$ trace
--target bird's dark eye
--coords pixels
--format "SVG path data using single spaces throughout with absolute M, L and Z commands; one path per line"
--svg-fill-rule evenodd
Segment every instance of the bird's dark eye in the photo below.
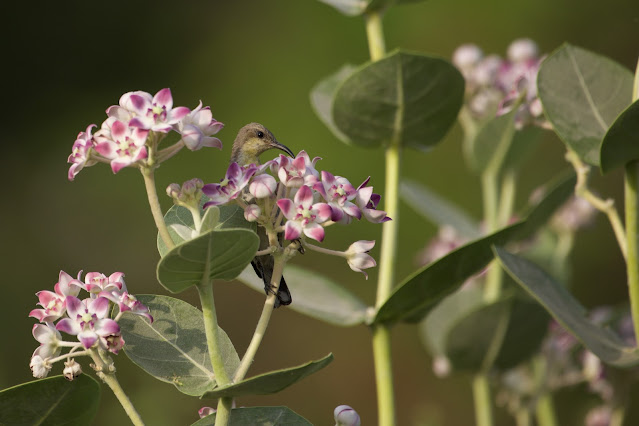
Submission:
M 263 132 L 258 130 L 257 133 L 257 137 L 261 139 L 262 138 L 264 137 L 264 133 Z

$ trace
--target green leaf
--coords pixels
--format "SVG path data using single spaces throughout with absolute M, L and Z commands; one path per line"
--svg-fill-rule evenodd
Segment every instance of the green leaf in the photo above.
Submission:
M 286 265 L 284 272 L 285 278 L 293 299 L 293 303 L 287 307 L 300 313 L 333 325 L 346 327 L 358 325 L 364 323 L 366 319 L 367 305 L 360 299 L 342 286 L 319 273 L 315 271 L 311 271 L 292 265 Z M 247 267 L 238 277 L 237 279 L 260 293 L 264 295 L 264 284 L 261 278 L 257 277 L 252 267 Z
M 445 340 L 445 354 L 456 370 L 469 370 L 474 372 L 487 371 L 494 361 L 496 354 L 503 342 L 503 338 L 506 330 L 512 305 L 511 300 L 507 299 L 488 304 L 480 304 L 468 312 L 464 313 L 450 329 Z
M 459 71 L 447 61 L 440 58 L 402 51 L 396 51 L 378 61 L 364 65 L 346 79 L 337 90 L 333 103 L 333 120 L 338 129 L 354 144 L 372 148 L 387 145 L 392 143 L 424 150 L 428 149 L 441 140 L 456 120 L 464 96 L 464 80 Z
M 601 172 L 606 173 L 617 167 L 622 166 L 631 161 L 639 159 L 639 101 L 636 101 L 625 110 L 621 114 L 614 122 L 604 137 L 601 147 Z
M 205 280 L 221 279 L 226 280 L 231 280 L 238 276 L 254 257 L 259 244 L 259 238 L 255 232 L 245 229 L 236 229 L 231 228 L 210 231 L 198 237 L 177 246 L 166 254 L 160 261 L 157 268 L 157 276 L 160 283 L 168 290 L 175 293 L 180 292 Z
M 341 132 L 336 126 L 333 120 L 332 113 L 334 97 L 339 85 L 357 69 L 356 65 L 349 64 L 345 64 L 335 73 L 323 79 L 312 88 L 310 95 L 311 104 L 316 114 L 320 119 L 338 139 L 346 143 L 350 143 L 348 137 Z
M 432 263 L 423 267 L 404 279 L 378 311 L 374 319 L 374 323 L 403 321 L 418 322 L 445 297 L 452 293 L 468 278 L 478 272 L 490 262 L 494 256 L 491 250 L 491 245 L 502 245 L 508 242 L 528 237 L 547 221 L 553 213 L 573 192 L 576 177 L 572 176 L 557 184 L 548 194 L 526 217 L 526 219 L 487 236 L 467 244 Z
M 593 165 L 600 165 L 600 144 L 606 132 L 615 119 L 631 102 L 633 79 L 632 73 L 621 65 L 605 57 L 575 46 L 565 44 L 544 60 L 540 68 L 537 81 L 539 97 L 542 103 L 546 116 L 559 136 L 568 147 L 576 152 L 583 161 Z
M 125 342 L 124 351 L 131 360 L 145 371 L 159 380 L 173 384 L 180 391 L 191 396 L 200 396 L 216 386 L 206 339 L 202 312 L 184 301 L 166 296 L 154 295 L 138 295 L 138 300 L 148 307 L 155 320 L 151 324 L 146 318 L 126 312 L 119 322 Z M 232 376 L 239 365 L 240 361 L 232 343 L 224 331 L 218 327 L 218 334 L 221 346 L 221 354 L 225 364 L 227 373 Z
M 472 287 L 467 289 L 458 291 L 445 298 L 436 307 L 432 309 L 420 324 L 420 336 L 431 354 L 435 356 L 447 356 L 446 351 L 446 341 L 451 329 L 466 313 L 476 309 L 483 304 L 483 290 L 479 287 Z
M 600 327 L 589 320 L 586 316 L 586 309 L 571 295 L 569 291 L 538 267 L 529 261 L 512 254 L 501 248 L 495 247 L 495 254 L 506 271 L 526 290 L 567 330 L 577 338 L 592 352 L 606 363 L 619 367 L 629 367 L 639 364 L 639 349 L 625 344 L 621 338 L 608 329 Z
M 486 304 L 483 298 L 483 290 L 479 287 L 472 287 L 458 291 L 445 299 L 428 314 L 420 326 L 421 335 L 424 342 L 434 356 L 442 356 L 447 358 L 454 370 L 469 370 L 475 372 L 487 369 L 494 364 L 502 370 L 511 368 L 531 356 L 539 347 L 546 333 L 548 322 L 548 315 L 537 303 L 510 295 L 494 303 Z
M 316 361 L 311 361 L 300 366 L 268 372 L 224 387 L 218 387 L 202 396 L 209 398 L 234 397 L 253 395 L 264 395 L 276 393 L 290 386 L 300 380 L 322 369 L 332 362 L 334 356 L 330 354 L 325 357 Z
M 400 187 L 400 194 L 403 200 L 426 219 L 440 227 L 445 226 L 450 226 L 454 228 L 463 236 L 467 238 L 474 239 L 480 236 L 479 226 L 477 222 L 466 214 L 461 208 L 433 192 L 428 188 L 417 182 L 406 179 L 401 182 Z
M 100 385 L 92 378 L 84 373 L 70 382 L 61 375 L 17 385 L 0 391 L 0 425 L 51 425 L 82 426 L 91 424 L 97 412 L 100 399 Z
M 262 426 L 312 426 L 312 423 L 290 409 L 283 406 L 278 406 L 274 407 L 244 407 L 232 409 L 228 426 L 243 426 L 247 425 Z M 214 413 L 192 424 L 192 426 L 213 426 L 215 423 L 216 414 Z

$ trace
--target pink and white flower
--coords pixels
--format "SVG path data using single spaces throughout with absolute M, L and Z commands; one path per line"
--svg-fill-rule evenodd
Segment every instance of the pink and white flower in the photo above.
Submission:
M 295 159 L 282 155 L 274 163 L 272 169 L 278 176 L 281 182 L 288 187 L 298 188 L 305 184 L 311 186 L 319 181 L 319 173 L 314 166 L 321 158 L 316 156 L 312 161 L 304 150 L 301 150 Z
M 224 126 L 224 124 L 214 119 L 209 106 L 202 108 L 201 100 L 199 105 L 192 111 L 177 122 L 178 131 L 182 136 L 182 140 L 188 149 L 195 151 L 205 147 L 214 147 L 222 150 L 222 143 L 219 139 L 211 136 L 220 131 Z
M 345 254 L 349 267 L 356 272 L 362 272 L 368 280 L 368 274 L 362 270 L 377 266 L 374 258 L 367 254 L 375 245 L 375 241 L 369 241 L 361 240 L 350 245 Z
M 157 92 L 153 97 L 148 93 L 139 91 L 127 93 L 121 97 L 120 104 L 122 108 L 133 113 L 133 117 L 128 123 L 130 126 L 162 133 L 168 133 L 181 120 L 191 112 L 188 107 L 179 107 L 173 108 L 173 101 L 171 92 L 169 88 L 165 88 Z M 121 110 L 117 110 L 121 115 Z
M 101 292 L 115 293 L 119 294 L 127 290 L 124 280 L 124 274 L 121 272 L 116 272 L 107 277 L 105 274 L 97 272 L 91 272 L 86 274 L 84 283 L 83 283 L 82 288 L 91 294 L 92 298 L 95 298 Z
M 120 312 L 128 312 L 145 317 L 152 323 L 154 318 L 149 313 L 149 308 L 140 302 L 135 296 L 130 294 L 126 291 L 121 292 L 113 291 L 103 291 L 98 295 L 108 299 L 118 305 Z
M 65 300 L 67 296 L 77 296 L 81 288 L 81 283 L 79 279 L 75 279 L 65 272 L 60 270 L 59 280 L 54 287 L 55 292 L 45 290 L 35 293 L 39 300 L 38 305 L 42 306 L 42 309 L 34 309 L 28 315 L 37 319 L 43 323 L 54 322 L 63 316 L 66 310 Z
M 210 198 L 210 201 L 204 204 L 204 208 L 215 205 L 224 204 L 231 200 L 236 199 L 249 182 L 258 169 L 254 164 L 243 168 L 233 161 L 228 169 L 224 180 L 218 184 L 207 184 L 202 187 L 202 192 Z
M 294 240 L 300 237 L 303 233 L 310 238 L 314 239 L 321 242 L 324 238 L 324 229 L 320 224 L 331 218 L 332 211 L 330 206 L 325 203 L 317 203 L 313 204 L 313 190 L 309 187 L 303 184 L 295 195 L 294 200 L 286 199 L 281 199 L 276 202 L 286 218 L 288 219 L 285 225 L 285 233 L 284 237 L 289 240 Z
M 370 186 L 366 186 L 371 178 L 369 177 L 358 187 L 357 192 L 356 203 L 359 207 L 363 215 L 369 222 L 376 223 L 382 223 L 391 220 L 391 218 L 387 216 L 386 212 L 382 210 L 378 210 L 377 207 L 381 199 L 381 196 L 372 192 L 374 187 Z
M 34 377 L 37 378 L 45 378 L 48 374 L 52 367 L 52 365 L 45 359 L 38 355 L 36 355 L 31 358 L 30 364 L 30 368 Z
M 56 329 L 71 335 L 76 335 L 82 346 L 86 349 L 90 348 L 97 342 L 100 337 L 104 337 L 120 334 L 120 328 L 116 321 L 108 318 L 109 306 L 109 300 L 104 297 L 99 297 L 95 299 L 89 299 L 81 300 L 73 296 L 67 296 L 65 300 L 68 318 L 62 318 L 56 325 Z
M 335 222 L 343 221 L 348 222 L 351 218 L 344 218 L 345 215 L 359 219 L 361 218 L 361 210 L 351 200 L 355 199 L 357 195 L 357 191 L 346 178 L 335 176 L 323 170 L 321 174 L 322 180 L 312 187 L 319 192 L 328 203 L 332 211 L 331 220 Z
M 114 173 L 116 173 L 124 167 L 128 166 L 141 160 L 147 158 L 147 151 L 145 145 L 148 133 L 148 130 L 131 126 L 115 118 L 111 117 L 104 122 L 100 131 L 97 132 L 94 138 L 96 142 L 95 150 L 103 156 L 111 161 L 111 166 Z
M 41 345 L 37 348 L 36 348 L 32 356 L 40 356 L 44 359 L 58 356 L 61 351 L 60 343 L 62 339 L 61 335 L 52 323 L 45 324 L 34 324 L 32 331 L 33 336 Z
M 90 158 L 91 156 L 91 151 L 93 147 L 92 128 L 97 126 L 94 124 L 90 124 L 87 128 L 85 132 L 80 132 L 77 137 L 73 145 L 71 154 L 68 158 L 68 163 L 72 163 L 68 173 L 68 178 L 71 182 L 75 177 L 82 169 L 82 168 L 91 166 L 95 164 L 96 160 Z

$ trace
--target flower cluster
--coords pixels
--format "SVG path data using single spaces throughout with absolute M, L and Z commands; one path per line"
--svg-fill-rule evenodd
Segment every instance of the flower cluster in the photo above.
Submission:
M 209 107 L 202 107 L 202 102 L 193 111 L 186 107 L 173 107 L 173 99 L 170 89 L 164 88 L 153 96 L 147 92 L 137 91 L 125 93 L 119 100 L 119 105 L 113 105 L 106 110 L 107 118 L 93 135 L 95 124 L 89 125 L 85 131 L 79 133 L 68 160 L 72 164 L 68 173 L 69 180 L 73 180 L 82 168 L 93 165 L 97 162 L 110 163 L 112 170 L 116 173 L 125 167 L 140 164 L 147 160 L 150 152 L 154 152 L 159 141 L 172 131 L 177 132 L 181 137 L 174 145 L 159 152 L 153 161 L 161 162 L 173 156 L 184 146 L 193 151 L 206 147 L 223 148 L 220 140 L 212 136 L 222 129 L 223 124 L 213 118 Z
M 325 171 L 319 172 L 316 168 L 319 156 L 311 160 L 306 151 L 301 151 L 294 159 L 283 155 L 262 165 L 251 164 L 243 167 L 233 162 L 229 167 L 225 177 L 221 182 L 204 185 L 201 191 L 210 198 L 204 207 L 223 204 L 234 201 L 243 207 L 246 220 L 256 222 L 260 226 L 278 233 L 283 232 L 285 240 L 300 241 L 301 246 L 346 258 L 351 268 L 358 272 L 376 265 L 374 260 L 367 253 L 374 245 L 374 241 L 360 241 L 351 245 L 347 251 L 339 252 L 320 248 L 306 243 L 306 237 L 321 242 L 325 236 L 325 228 L 336 223 L 349 224 L 354 220 L 364 218 L 373 223 L 380 223 L 390 220 L 384 211 L 376 209 L 381 199 L 378 194 L 373 193 L 373 186 L 368 186 L 369 178 L 356 188 L 345 178 Z
M 456 49 L 453 55 L 453 62 L 462 73 L 466 81 L 466 105 L 472 116 L 479 120 L 491 117 L 495 114 L 504 114 L 516 107 L 515 124 L 518 129 L 531 124 L 544 127 L 548 126 L 544 118 L 540 100 L 537 95 L 536 79 L 539 66 L 544 57 L 539 57 L 537 45 L 530 39 L 519 39 L 512 42 L 508 48 L 506 60 L 494 54 L 486 57 L 478 46 L 471 44 L 465 44 Z
M 34 338 L 41 344 L 33 353 L 30 364 L 34 376 L 40 378 L 46 377 L 52 366 L 57 361 L 67 358 L 65 376 L 71 379 L 79 374 L 79 365 L 73 362 L 70 356 L 84 354 L 76 351 L 85 350 L 97 347 L 117 354 L 124 345 L 118 321 L 124 311 L 143 316 L 152 322 L 153 318 L 149 313 L 149 309 L 128 292 L 121 272 L 114 273 L 107 277 L 103 273 L 91 272 L 86 274 L 83 282 L 80 278 L 81 272 L 75 279 L 62 270 L 53 292 L 48 290 L 41 291 L 36 294 L 41 308 L 33 309 L 29 315 L 39 320 L 40 324 L 35 324 L 32 331 Z M 78 342 L 63 341 L 61 333 L 77 336 Z M 119 312 L 112 320 L 109 315 L 113 303 L 118 305 Z M 89 297 L 83 299 L 77 298 L 82 290 L 89 292 Z M 71 347 L 69 354 L 60 356 L 62 347 Z

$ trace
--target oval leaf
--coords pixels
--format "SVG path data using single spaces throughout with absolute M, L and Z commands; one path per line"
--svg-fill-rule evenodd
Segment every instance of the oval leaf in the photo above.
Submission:
M 138 295 L 138 299 L 149 308 L 155 320 L 152 324 L 143 317 L 125 312 L 119 323 L 126 343 L 123 350 L 132 361 L 148 373 L 160 380 L 172 384 L 183 393 L 194 396 L 200 396 L 216 386 L 215 378 L 211 365 L 205 332 L 202 312 L 184 301 L 166 296 L 154 295 Z M 239 365 L 240 361 L 231 341 L 223 330 L 218 327 L 218 335 L 220 340 L 222 357 L 228 374 L 232 376 Z
M 345 64 L 335 73 L 325 78 L 315 85 L 311 91 L 310 96 L 311 104 L 316 114 L 320 119 L 338 139 L 346 143 L 350 143 L 348 137 L 341 132 L 336 126 L 333 120 L 332 113 L 334 97 L 336 91 L 339 85 L 349 77 L 356 70 L 356 66 L 349 64 Z
M 254 257 L 259 244 L 259 239 L 255 232 L 244 229 L 222 229 L 211 231 L 175 247 L 162 258 L 158 264 L 157 269 L 158 281 L 168 290 L 175 293 L 180 292 L 203 281 L 216 279 L 231 280 L 238 276 Z
M 586 316 L 586 310 L 570 293 L 565 287 L 558 283 L 537 266 L 527 260 L 512 254 L 501 248 L 495 247 L 495 253 L 503 267 L 511 276 L 519 284 L 535 298 L 561 325 L 578 339 L 605 363 L 620 367 L 629 367 L 639 364 L 639 349 L 625 344 L 622 339 L 609 329 L 605 329 L 591 322 Z
M 491 245 L 501 245 L 507 242 L 528 237 L 547 221 L 555 210 L 560 207 L 573 192 L 575 181 L 574 175 L 560 183 L 527 215 L 526 219 L 492 234 L 463 246 L 434 262 L 418 270 L 402 281 L 389 298 L 379 309 L 374 319 L 374 323 L 399 321 L 418 322 L 445 297 L 456 291 L 464 281 L 487 265 L 494 257 L 491 249 Z
M 235 397 L 250 395 L 264 395 L 276 393 L 290 386 L 300 380 L 322 369 L 332 362 L 334 356 L 330 354 L 325 357 L 316 361 L 311 361 L 305 364 L 295 367 L 273 371 L 249 378 L 225 387 L 219 387 L 207 393 L 202 397 L 212 398 Z
M 403 180 L 400 185 L 400 194 L 403 200 L 430 222 L 439 226 L 450 226 L 457 230 L 461 236 L 471 239 L 479 238 L 481 234 L 479 229 L 479 225 L 475 220 L 470 217 L 459 207 L 433 192 L 422 184 L 409 180 Z
M 100 398 L 100 385 L 92 378 L 85 373 L 70 382 L 62 376 L 56 376 L 19 385 L 0 391 L 0 425 L 55 425 L 82 426 L 91 424 L 97 412 Z
M 481 173 L 490 168 L 497 172 L 503 163 L 509 148 L 512 143 L 515 134 L 514 117 L 516 111 L 516 107 L 510 112 L 501 116 L 497 116 L 491 119 L 482 126 L 477 135 L 472 141 L 468 158 L 472 166 L 475 171 Z
M 244 407 L 232 409 L 228 426 L 243 426 L 247 425 L 262 426 L 312 426 L 312 423 L 288 408 L 283 406 L 275 407 Z M 215 424 L 216 414 L 214 413 L 192 424 L 192 426 L 212 426 Z
M 604 174 L 617 167 L 622 166 L 631 161 L 639 159 L 639 101 L 636 101 L 622 113 L 614 122 L 604 137 L 601 147 L 601 162 L 600 167 Z
M 444 59 L 400 51 L 396 51 L 381 60 L 365 65 L 345 80 L 336 92 L 333 104 L 333 120 L 338 129 L 354 144 L 366 147 L 377 147 L 391 143 L 425 150 L 439 142 L 454 123 L 462 103 L 464 91 L 464 80 L 460 73 L 454 66 Z
M 309 271 L 293 265 L 287 265 L 284 271 L 286 282 L 291 292 L 294 301 L 288 308 L 303 314 L 337 326 L 354 326 L 364 323 L 366 319 L 367 306 L 363 301 L 343 287 L 324 276 L 314 271 Z M 237 279 L 264 295 L 264 283 L 255 273 L 251 267 L 247 267 Z
M 608 129 L 615 119 L 631 102 L 633 79 L 632 73 L 621 65 L 607 58 L 578 47 L 565 44 L 544 60 L 540 68 L 537 81 L 539 97 L 542 103 L 546 116 L 559 136 L 568 147 L 576 152 L 583 161 L 593 165 L 600 165 L 599 155 L 601 142 Z

